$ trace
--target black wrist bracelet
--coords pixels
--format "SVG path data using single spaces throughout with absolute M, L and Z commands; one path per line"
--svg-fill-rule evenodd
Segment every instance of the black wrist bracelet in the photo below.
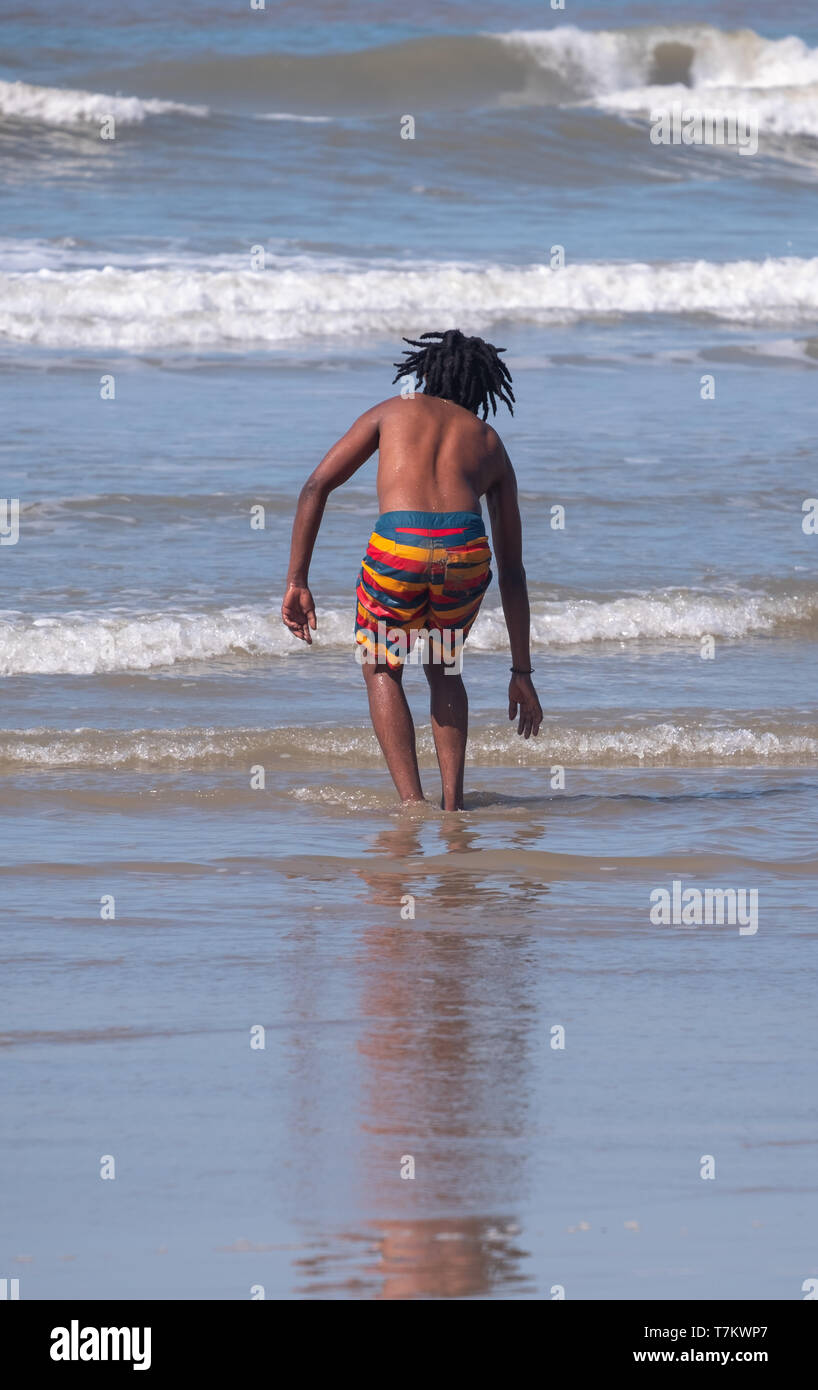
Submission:
M 529 675 L 533 673 L 534 668 L 523 669 L 521 668 L 516 668 L 512 666 L 510 669 L 514 674 L 524 674 Z

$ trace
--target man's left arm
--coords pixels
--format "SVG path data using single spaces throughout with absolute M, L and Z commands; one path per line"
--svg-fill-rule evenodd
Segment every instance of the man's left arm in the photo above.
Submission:
M 285 596 L 282 605 L 282 620 L 292 633 L 309 645 L 313 641 L 309 632 L 317 627 L 314 601 L 309 588 L 308 571 L 328 495 L 348 480 L 378 449 L 381 409 L 379 405 L 362 414 L 328 452 L 307 480 L 300 493 L 293 525 L 290 559 Z

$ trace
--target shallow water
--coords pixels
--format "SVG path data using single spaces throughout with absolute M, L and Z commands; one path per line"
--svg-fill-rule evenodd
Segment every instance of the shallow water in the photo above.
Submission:
M 570 772 L 565 792 L 551 794 L 534 774 L 475 773 L 469 810 L 459 815 L 395 812 L 376 772 L 303 778 L 251 793 L 235 776 L 155 773 L 31 775 L 8 828 L 4 896 L 17 931 L 5 935 L 3 968 L 17 986 L 5 1012 L 8 1162 L 25 1170 L 5 1226 L 29 1296 L 245 1297 L 260 1282 L 269 1297 L 546 1297 L 560 1283 L 569 1297 L 796 1297 L 811 1258 L 815 1123 L 810 1088 L 795 1084 L 797 1040 L 808 1035 L 814 989 L 803 961 L 815 944 L 815 778 L 790 772 Z M 694 929 L 650 924 L 650 892 L 673 881 L 759 890 L 759 930 L 752 936 L 727 923 Z M 102 1153 L 116 1156 L 117 1182 L 104 1188 L 95 1173 Z M 716 1156 L 716 1186 L 698 1177 L 703 1154 Z M 116 896 L 116 920 L 99 921 L 100 897 Z M 265 1049 L 250 1049 L 251 1027 L 265 1028 Z M 399 1178 L 407 1154 L 415 1160 L 414 1182 Z
M 417 9 L 276 5 L 275 14 L 149 2 L 134 17 L 88 0 L 55 15 L 38 0 L 6 25 L 0 71 L 0 156 L 6 214 L 0 249 L 1 492 L 20 499 L 20 540 L 0 549 L 0 815 L 3 837 L 3 1211 L 0 1275 L 19 1277 L 21 1298 L 249 1298 L 443 1298 L 798 1298 L 815 1265 L 815 1111 L 811 1069 L 818 768 L 816 538 L 802 527 L 815 476 L 818 261 L 814 255 L 818 34 L 813 6 L 790 0 L 765 15 L 742 1 L 690 6 L 671 28 L 666 6 L 599 3 L 568 20 L 527 1 Z M 368 726 L 351 637 L 354 578 L 376 510 L 373 460 L 330 500 L 312 571 L 320 629 L 308 652 L 277 621 L 292 509 L 304 476 L 361 409 L 390 394 L 402 337 L 453 322 L 506 346 L 518 402 L 499 424 L 520 480 L 537 683 L 547 715 L 538 741 L 517 740 L 504 714 L 508 660 L 496 586 L 492 586 L 464 657 L 473 726 L 464 813 L 440 813 L 423 675 L 407 671 L 428 806 L 399 810 Z M 681 94 L 753 106 L 759 116 L 759 152 L 651 146 L 646 108 Z M 758 896 L 756 922 L 652 923 L 651 894 L 673 886 Z M 398 136 L 404 112 L 415 112 L 416 140 Z M 117 140 L 99 140 L 104 115 L 115 114 Z M 115 1156 L 116 1181 L 100 1180 L 101 1156 Z

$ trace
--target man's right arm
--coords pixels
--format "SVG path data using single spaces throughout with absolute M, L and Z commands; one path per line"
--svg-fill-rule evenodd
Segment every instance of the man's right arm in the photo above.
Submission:
M 485 494 L 491 525 L 494 557 L 504 615 L 509 636 L 513 670 L 509 688 L 509 719 L 515 719 L 519 708 L 518 732 L 527 738 L 538 732 L 543 715 L 529 672 L 531 667 L 530 654 L 530 609 L 525 572 L 522 561 L 522 531 L 515 474 L 507 453 L 497 438 L 501 456 L 495 481 Z
M 312 643 L 311 633 L 317 626 L 314 601 L 309 586 L 308 570 L 327 499 L 330 493 L 345 482 L 368 460 L 378 447 L 380 420 L 383 402 L 360 416 L 341 439 L 331 448 L 305 483 L 301 491 L 293 524 L 290 560 L 282 611 L 282 621 L 294 635 L 308 644 Z

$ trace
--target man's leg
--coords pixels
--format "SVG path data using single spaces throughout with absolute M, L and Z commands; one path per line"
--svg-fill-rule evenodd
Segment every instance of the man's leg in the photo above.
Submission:
M 441 662 L 426 660 L 424 667 L 430 688 L 430 707 L 432 728 L 442 784 L 442 809 L 447 810 L 459 810 L 463 808 L 463 780 L 468 727 L 468 697 L 461 675 L 447 672 L 447 666 Z
M 402 685 L 403 665 L 391 669 L 385 664 L 363 662 L 362 667 L 367 690 L 371 720 L 398 794 L 403 802 L 419 802 L 424 800 L 417 762 L 414 725 Z

